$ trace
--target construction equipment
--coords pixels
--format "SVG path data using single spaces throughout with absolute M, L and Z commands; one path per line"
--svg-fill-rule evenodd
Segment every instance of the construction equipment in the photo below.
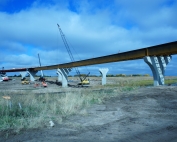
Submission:
M 78 83 L 78 85 L 84 86 L 85 85 L 89 85 L 90 83 L 89 79 L 86 78 L 88 77 L 90 73 L 87 74 L 87 75 L 83 77 L 81 82 Z
M 41 71 L 41 77 L 39 79 L 40 82 L 43 82 L 40 84 L 44 87 L 47 87 L 47 83 L 45 81 L 44 75 L 42 69 Z M 38 54 L 39 64 L 41 68 L 41 63 L 39 53 Z
M 7 76 L 4 74 L 0 74 L 2 81 L 8 81 L 9 80 L 8 76 Z
M 30 84 L 30 81 L 28 80 L 24 77 L 25 78 L 21 79 L 21 84 L 23 85 Z
M 44 88 L 48 86 L 46 82 L 44 81 L 40 82 L 42 83 L 37 83 L 37 81 L 34 85 L 35 89 L 37 87 L 44 87 Z
M 39 64 L 41 68 L 41 64 L 39 52 L 38 54 Z M 41 77 L 45 76 L 43 75 L 43 71 L 41 69 Z
M 85 85 L 89 85 L 90 83 L 89 79 L 86 79 L 81 82 L 77 84 L 79 85 L 83 85 L 81 86 Z
M 0 77 L 1 77 L 0 81 L 8 81 L 9 79 L 7 75 L 6 76 L 6 72 L 3 71 L 4 69 L 4 67 L 2 67 L 2 71 L 0 72 Z
M 42 85 L 43 87 L 47 87 L 47 83 L 44 81 L 42 81 Z
M 60 33 L 65 46 L 69 55 L 72 62 L 74 62 L 75 61 L 71 51 L 67 42 L 65 36 L 62 31 L 58 23 L 57 25 Z M 89 85 L 90 83 L 88 79 L 85 79 L 89 76 L 90 72 L 84 77 L 82 79 L 80 72 L 76 66 L 75 69 L 75 70 L 80 80 L 81 81 L 77 84 L 79 85 L 83 85 L 81 86 L 85 85 Z

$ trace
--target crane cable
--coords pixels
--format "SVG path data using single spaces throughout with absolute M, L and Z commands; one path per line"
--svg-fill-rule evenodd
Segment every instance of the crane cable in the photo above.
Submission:
M 75 61 L 71 51 L 67 42 L 65 36 L 62 31 L 59 25 L 60 24 L 57 24 L 59 31 L 63 40 L 65 46 L 69 55 L 72 62 L 74 62 Z M 77 67 L 75 67 L 75 70 L 81 81 L 82 82 L 86 77 L 83 79 L 82 80 L 80 72 Z
M 76 55 L 77 55 L 79 60 L 81 60 L 80 56 L 78 54 L 74 48 L 73 48 L 72 44 L 68 41 L 68 42 L 70 46 L 73 50 Z M 87 72 L 90 72 L 87 66 L 83 66 L 86 68 Z

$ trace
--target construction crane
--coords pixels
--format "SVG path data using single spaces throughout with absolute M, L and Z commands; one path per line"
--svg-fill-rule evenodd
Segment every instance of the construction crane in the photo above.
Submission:
M 71 51 L 67 42 L 65 36 L 62 31 L 58 23 L 57 25 L 60 33 L 65 46 L 69 55 L 72 62 L 74 62 L 75 61 Z M 90 72 L 84 77 L 82 78 L 79 70 L 76 66 L 75 68 L 76 72 L 79 77 L 80 81 L 81 82 L 77 85 L 85 85 L 89 84 L 89 80 L 86 80 L 87 76 L 91 73 Z
M 41 68 L 41 64 L 39 52 L 38 54 L 39 64 Z M 41 69 L 41 77 L 44 77 L 43 72 Z
M 41 80 L 42 84 L 43 87 L 47 87 L 47 83 L 45 81 L 44 75 L 42 69 L 41 71 L 41 75 L 39 79 L 40 82 Z M 41 64 L 39 52 L 38 54 L 39 64 L 41 68 Z

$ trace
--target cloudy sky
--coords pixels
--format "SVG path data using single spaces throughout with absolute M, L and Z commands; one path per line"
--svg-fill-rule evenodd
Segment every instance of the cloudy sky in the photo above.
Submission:
M 152 1 L 146 0 L 78 0 L 7 0 L 0 0 L 0 58 L 0 66 L 6 69 L 11 68 L 28 67 L 39 66 L 38 57 L 38 52 L 40 55 L 42 65 L 49 65 L 69 62 L 71 61 L 64 45 L 57 26 L 57 22 L 65 35 L 73 55 L 76 61 L 95 57 L 118 53 L 164 43 L 175 41 L 177 40 L 177 22 L 176 18 L 177 10 L 177 0 L 156 0 Z M 81 73 L 86 73 L 89 71 L 93 74 L 99 75 L 98 69 L 108 67 L 109 69 L 109 74 L 152 74 L 147 64 L 142 59 L 131 61 L 121 62 L 90 66 L 79 68 Z M 166 75 L 177 75 L 177 56 L 175 55 L 166 70 Z M 46 74 L 52 75 L 56 74 L 55 70 L 46 72 Z

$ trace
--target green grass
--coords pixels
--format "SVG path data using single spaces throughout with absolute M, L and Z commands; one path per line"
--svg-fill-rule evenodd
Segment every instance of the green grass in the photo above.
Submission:
M 120 81 L 116 84 L 112 84 L 115 86 L 124 86 L 133 87 L 131 88 L 136 87 L 149 86 L 153 86 L 154 82 L 151 78 L 151 80 L 147 80 L 143 79 L 141 81 L 141 77 L 139 80 L 128 80 Z M 172 83 L 177 83 L 177 79 L 165 79 L 165 85 L 174 84 Z
M 177 83 L 177 79 L 165 79 L 165 83 L 166 85 L 170 84 Z
M 153 82 L 154 84 L 153 80 L 141 80 L 134 82 L 135 85 L 140 86 L 153 86 Z M 165 85 L 176 83 L 177 83 L 177 79 L 165 79 Z

